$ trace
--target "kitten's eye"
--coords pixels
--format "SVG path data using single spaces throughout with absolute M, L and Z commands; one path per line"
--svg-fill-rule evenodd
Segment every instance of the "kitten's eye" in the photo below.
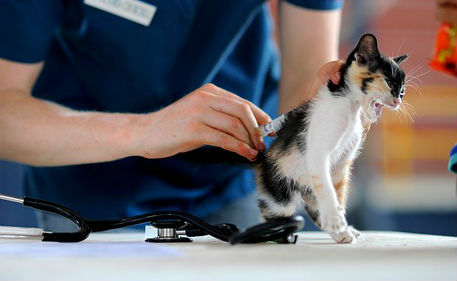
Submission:
M 405 91 L 403 88 L 400 93 L 400 98 L 403 98 L 405 95 Z

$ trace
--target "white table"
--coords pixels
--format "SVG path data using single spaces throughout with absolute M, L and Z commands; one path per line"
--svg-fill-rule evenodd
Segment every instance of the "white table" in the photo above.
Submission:
M 171 244 L 153 244 L 143 242 L 143 235 L 139 233 L 93 234 L 85 242 L 73 244 L 64 244 L 34 241 L 0 240 L 0 280 L 145 280 L 279 280 L 409 280 L 420 281 L 457 280 L 457 238 L 452 237 L 412 234 L 393 232 L 365 232 L 356 245 L 337 245 L 324 233 L 318 232 L 301 233 L 297 245 L 263 244 L 232 246 L 209 237 L 196 238 L 193 243 Z

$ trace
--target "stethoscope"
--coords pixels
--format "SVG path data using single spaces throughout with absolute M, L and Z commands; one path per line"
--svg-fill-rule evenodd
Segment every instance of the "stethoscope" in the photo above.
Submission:
M 234 224 L 227 223 L 212 225 L 193 215 L 176 211 L 162 211 L 115 220 L 86 220 L 76 212 L 66 207 L 56 203 L 28 197 L 18 198 L 0 194 L 0 200 L 21 204 L 26 207 L 30 207 L 38 210 L 50 212 L 66 218 L 73 222 L 79 229 L 75 232 L 48 232 L 38 228 L 8 228 L 0 234 L 0 238 L 17 238 L 59 242 L 79 242 L 85 240 L 91 233 L 122 228 L 139 224 L 150 223 L 152 227 L 157 228 L 157 237 L 146 238 L 146 242 L 191 242 L 190 237 L 209 235 L 231 244 L 268 242 L 287 243 L 296 243 L 297 237 L 294 233 L 302 229 L 304 225 L 304 218 L 300 216 L 295 216 L 278 218 L 253 226 L 242 231 Z

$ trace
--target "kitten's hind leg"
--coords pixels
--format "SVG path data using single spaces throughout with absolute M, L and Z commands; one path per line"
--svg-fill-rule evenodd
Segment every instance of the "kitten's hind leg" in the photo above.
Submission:
M 292 194 L 290 200 L 284 202 L 280 202 L 270 195 L 265 193 L 259 193 L 258 203 L 259 207 L 262 217 L 266 220 L 275 218 L 280 217 L 288 217 L 294 215 L 302 201 L 298 193 L 296 194 Z
M 303 191 L 304 208 L 307 215 L 312 221 L 315 225 L 321 228 L 320 220 L 319 215 L 319 211 L 317 201 L 313 192 L 311 188 L 306 188 L 304 192 Z
M 256 179 L 258 195 L 258 202 L 260 211 L 264 219 L 291 216 L 296 213 L 297 209 L 302 202 L 302 198 L 297 183 L 291 179 L 286 177 L 277 171 L 279 171 L 278 166 L 267 161 L 265 161 L 256 168 Z

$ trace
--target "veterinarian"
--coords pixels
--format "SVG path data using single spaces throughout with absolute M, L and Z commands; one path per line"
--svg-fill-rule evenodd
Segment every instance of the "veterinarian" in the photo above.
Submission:
M 337 58 L 341 0 L 289 0 L 280 2 L 280 44 L 282 52 L 282 69 L 272 37 L 272 22 L 265 1 L 163 0 L 87 0 L 83 1 L 2 0 L 0 6 L 0 158 L 27 164 L 24 181 L 26 195 L 57 202 L 76 210 L 88 219 L 112 219 L 165 209 L 180 210 L 190 212 L 211 222 L 228 221 L 243 227 L 259 222 L 252 171 L 233 166 L 189 163 L 179 158 L 179 154 L 208 145 L 233 151 L 253 161 L 264 146 L 256 126 L 264 124 L 279 112 L 285 112 L 309 96 L 322 80 L 337 79 L 338 63 L 327 64 L 311 86 L 320 66 Z M 73 226 L 50 215 L 38 214 L 41 226 L 56 231 L 69 231 Z

